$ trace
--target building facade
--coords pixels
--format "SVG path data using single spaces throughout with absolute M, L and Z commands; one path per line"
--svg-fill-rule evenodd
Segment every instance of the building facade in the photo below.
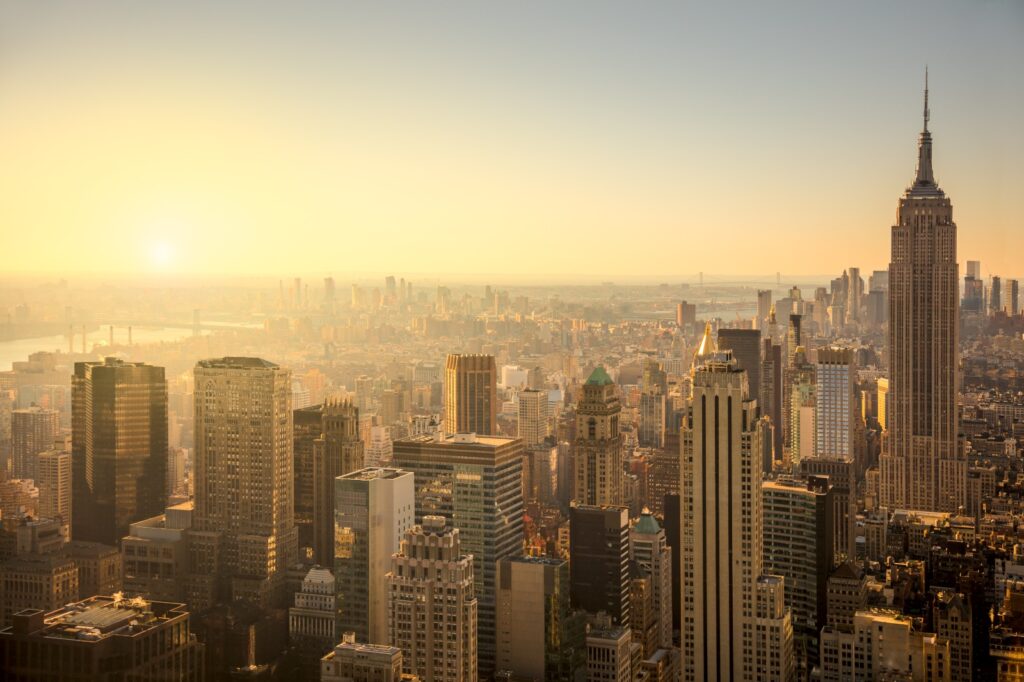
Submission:
M 959 335 L 957 233 L 950 200 L 936 184 L 932 166 L 932 139 L 928 127 L 927 85 L 925 87 L 924 129 L 920 136 L 916 179 L 898 203 L 897 224 L 892 227 L 889 300 L 890 320 L 888 334 L 890 394 L 887 407 L 888 431 L 880 459 L 880 500 L 883 507 L 954 512 L 965 503 L 966 457 L 958 449 L 957 429 Z
M 189 536 L 190 560 L 189 604 L 199 612 L 222 601 L 249 600 L 262 607 L 285 606 L 285 574 L 297 559 L 297 537 L 293 513 L 293 432 L 290 371 L 258 358 L 227 357 L 201 361 L 195 366 L 195 508 Z
M 102 362 L 76 362 L 72 383 L 72 453 L 74 514 L 72 532 L 73 538 L 117 545 L 132 523 L 162 513 L 167 501 L 165 484 L 168 447 L 167 385 L 164 368 L 108 358 Z
M 401 539 L 415 523 L 415 490 L 413 473 L 397 469 L 367 468 L 341 476 L 333 481 L 335 489 L 333 563 L 337 585 L 338 617 L 338 633 L 353 631 L 357 641 L 379 644 L 388 642 L 388 588 L 386 574 L 390 570 L 392 554 L 399 552 Z

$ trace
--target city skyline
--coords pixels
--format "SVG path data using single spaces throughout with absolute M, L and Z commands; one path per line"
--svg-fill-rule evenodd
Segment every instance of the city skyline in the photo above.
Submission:
M 9 261 L 0 280 L 0 678 L 288 682 L 832 682 L 880 680 L 1021 682 L 1024 666 L 1024 318 L 1014 256 L 1023 237 L 1013 191 L 1024 178 L 1019 112 L 1024 104 L 1024 8 L 1004 1 L 834 5 L 791 0 L 785 6 L 590 2 L 491 4 L 192 2 L 0 3 L 0 244 Z
M 456 4 L 428 14 L 407 5 L 340 8 L 308 1 L 291 12 L 258 3 L 241 15 L 225 7 L 149 5 L 124 12 L 115 4 L 2 7 L 6 69 L 0 73 L 0 141 L 10 152 L 0 164 L 0 199 L 7 208 L 0 247 L 27 255 L 38 234 L 55 236 L 46 258 L 19 257 L 8 273 L 223 274 L 405 271 L 543 279 L 584 275 L 604 243 L 617 244 L 604 269 L 608 278 L 776 271 L 810 275 L 803 245 L 831 232 L 863 235 L 821 253 L 813 269 L 825 272 L 858 264 L 867 271 L 884 266 L 892 186 L 907 185 L 924 66 L 930 64 L 940 183 L 956 196 L 964 257 L 983 261 L 983 274 L 1014 274 L 1011 253 L 1024 244 L 1011 189 L 1021 185 L 1024 138 L 1015 122 L 1024 103 L 1024 84 L 1013 66 L 1024 61 L 1024 8 L 1007 3 L 869 5 L 842 9 L 793 5 L 769 11 L 750 4 L 725 12 L 692 4 L 651 6 L 641 13 L 612 5 L 500 8 L 484 13 Z M 465 257 L 480 230 L 509 235 L 492 269 Z M 330 247 L 313 252 L 283 234 L 305 234 Z M 737 235 L 727 258 L 715 245 L 723 229 Z M 909 31 L 929 33 L 925 46 L 902 38 Z M 661 248 L 652 254 L 634 234 L 657 240 Z

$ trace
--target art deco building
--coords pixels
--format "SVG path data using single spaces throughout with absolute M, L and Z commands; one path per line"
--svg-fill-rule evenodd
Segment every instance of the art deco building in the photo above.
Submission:
M 462 549 L 473 557 L 476 597 L 479 601 L 479 661 L 481 677 L 489 676 L 493 670 L 495 646 L 495 596 L 496 562 L 503 558 L 522 554 L 524 540 L 523 503 L 522 442 L 518 439 L 457 433 L 446 437 L 424 435 L 407 437 L 394 442 L 394 467 L 415 473 L 416 520 L 421 523 L 428 516 L 442 516 L 458 529 Z
M 13 410 L 10 415 L 11 448 L 13 460 L 13 478 L 36 480 L 37 476 L 37 460 L 39 453 L 51 449 L 58 434 L 60 425 L 60 416 L 57 411 L 33 405 L 27 408 Z
M 329 402 L 322 406 L 322 432 L 320 437 L 314 441 L 313 456 L 313 522 L 314 560 L 324 566 L 331 566 L 334 558 L 335 516 L 335 493 L 334 482 L 337 477 L 364 468 L 364 446 L 358 432 L 359 416 L 358 409 L 349 402 Z
M 472 557 L 463 554 L 459 529 L 449 526 L 444 517 L 426 516 L 420 525 L 407 531 L 401 545 L 401 551 L 393 556 L 391 571 L 388 575 L 389 591 L 389 622 L 390 644 L 402 650 L 404 657 L 403 666 L 406 673 L 418 675 L 424 682 L 471 682 L 477 680 L 477 600 L 474 594 L 474 563 Z
M 899 201 L 896 224 L 892 228 L 889 299 L 890 305 L 889 343 L 890 391 L 887 408 L 888 430 L 880 461 L 880 501 L 884 507 L 954 512 L 966 501 L 966 458 L 958 449 L 957 429 L 958 365 L 958 276 L 956 232 L 950 200 L 937 185 L 932 170 L 932 139 L 928 127 L 928 90 L 925 86 L 924 130 L 920 136 L 916 179 Z
M 496 670 L 515 679 L 529 679 L 553 682 L 572 679 L 574 671 L 585 665 L 585 632 L 582 614 L 572 610 L 570 602 L 569 562 L 562 559 L 527 557 L 511 557 L 498 561 L 497 630 Z
M 466 433 L 475 433 L 479 435 L 497 435 L 497 374 L 494 356 L 485 355 L 470 355 L 448 354 L 444 376 L 444 429 L 447 434 Z
M 670 649 L 672 645 L 673 620 L 672 615 L 672 551 L 668 545 L 665 531 L 661 528 L 653 515 L 645 510 L 637 521 L 630 527 L 629 536 L 630 559 L 641 572 L 650 578 L 653 590 L 654 615 L 657 622 L 657 648 Z
M 333 561 L 337 586 L 339 632 L 354 632 L 358 642 L 383 643 L 388 641 L 387 605 L 388 601 L 386 573 L 390 570 L 392 555 L 399 551 L 401 538 L 415 523 L 415 501 L 414 474 L 400 469 L 367 468 L 333 479 L 335 495 Z
M 259 358 L 227 357 L 200 361 L 195 368 L 195 507 L 192 528 L 189 532 L 190 558 L 189 605 L 199 612 L 221 601 L 249 600 L 262 607 L 285 606 L 285 573 L 296 561 L 297 541 L 293 515 L 293 433 L 290 371 Z
M 762 441 L 767 436 L 758 414 L 756 400 L 751 400 L 746 373 L 738 368 L 729 351 L 718 351 L 708 328 L 693 362 L 691 408 L 682 430 L 680 573 L 682 608 L 682 680 L 689 681 L 712 679 L 752 679 L 765 658 L 759 650 L 754 628 L 769 628 L 783 639 L 792 633 L 787 610 L 780 615 L 771 603 L 760 604 L 760 599 L 774 599 L 776 595 L 760 583 L 763 561 L 763 526 L 760 461 Z M 793 663 L 782 658 L 779 662 L 784 667 Z
M 619 419 L 621 408 L 617 388 L 604 369 L 599 366 L 591 374 L 583 386 L 576 410 L 576 438 L 574 442 L 575 498 L 582 505 L 618 505 L 623 503 L 622 482 L 622 438 L 619 432 Z
M 197 682 L 203 679 L 203 647 L 189 631 L 189 614 L 184 604 L 123 598 L 116 596 L 95 596 L 48 613 L 41 610 L 27 610 L 15 615 L 12 626 L 0 630 L 0 667 L 11 680 L 58 680 L 74 682 L 92 682 L 96 680 L 165 680 L 169 682 Z M 23 655 L 30 650 L 34 655 Z
M 165 485 L 168 447 L 167 388 L 164 368 L 107 358 L 104 362 L 76 362 L 72 383 L 72 453 L 74 514 L 72 532 L 73 538 L 115 545 L 126 534 L 131 523 L 160 514 L 165 509 L 167 498 Z

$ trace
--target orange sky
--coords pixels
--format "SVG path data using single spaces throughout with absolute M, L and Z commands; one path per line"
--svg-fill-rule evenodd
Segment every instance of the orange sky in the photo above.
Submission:
M 898 196 L 913 177 L 924 63 L 930 63 L 936 176 L 955 204 L 960 260 L 981 259 L 984 274 L 1018 275 L 1024 230 L 1018 203 L 1023 182 L 1024 10 L 1020 4 L 873 3 L 839 9 L 801 3 L 779 12 L 753 5 L 731 10 L 653 3 L 642 8 L 614 3 L 525 3 L 484 10 L 455 2 L 428 10 L 405 4 L 245 4 L 99 3 L 9 3 L 0 7 L 0 238 L 9 273 L 324 273 L 415 272 L 530 276 L 691 277 L 695 272 L 829 274 L 855 264 L 865 271 L 885 266 Z M 905 40 L 908 31 L 927 32 L 929 40 Z

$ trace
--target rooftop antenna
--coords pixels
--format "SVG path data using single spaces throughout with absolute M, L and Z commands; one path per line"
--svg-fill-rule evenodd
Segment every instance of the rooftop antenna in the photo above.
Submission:
M 928 68 L 926 64 L 924 99 L 924 109 L 923 113 L 924 123 L 924 131 L 927 132 L 930 115 L 928 104 L 929 89 L 928 86 Z

